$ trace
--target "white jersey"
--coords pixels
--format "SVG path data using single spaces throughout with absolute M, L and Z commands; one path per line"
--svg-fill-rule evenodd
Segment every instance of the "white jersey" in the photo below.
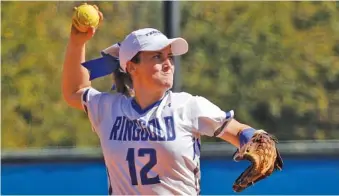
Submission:
M 134 100 L 119 93 L 113 94 L 100 92 L 90 87 L 83 93 L 83 104 L 94 130 L 99 137 L 108 173 L 109 185 L 109 194 L 129 195 L 196 195 L 200 193 L 200 135 L 216 136 L 215 131 L 233 117 L 233 111 L 225 112 L 205 98 L 198 96 L 193 96 L 187 93 L 174 93 L 169 90 L 162 99 L 145 109 L 141 109 Z

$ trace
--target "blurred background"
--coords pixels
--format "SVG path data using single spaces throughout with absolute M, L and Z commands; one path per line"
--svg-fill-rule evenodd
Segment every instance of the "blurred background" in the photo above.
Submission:
M 96 2 L 86 2 L 95 3 L 102 11 L 105 19 L 95 36 L 87 45 L 87 59 L 99 57 L 101 50 L 123 39 L 128 33 L 139 28 L 152 27 L 161 30 L 170 37 L 183 36 L 190 44 L 189 53 L 176 60 L 177 65 L 174 90 L 204 96 L 225 110 L 235 110 L 236 118 L 257 128 L 262 128 L 278 136 L 285 165 L 284 171 L 276 173 L 240 194 L 339 194 L 339 35 L 339 4 L 334 1 L 321 2 L 181 2 L 143 1 Z M 61 74 L 64 55 L 70 31 L 73 8 L 82 2 L 13 2 L 1 2 L 1 184 L 1 194 L 107 194 L 107 178 L 97 136 L 92 132 L 90 124 L 85 113 L 71 108 L 63 101 L 61 93 Z M 247 166 L 246 162 L 235 163 L 231 159 L 234 147 L 216 138 L 203 138 L 201 163 L 202 175 L 202 194 L 233 194 L 231 187 L 233 182 Z M 109 91 L 113 80 L 109 76 L 94 81 L 92 86 L 102 91 Z

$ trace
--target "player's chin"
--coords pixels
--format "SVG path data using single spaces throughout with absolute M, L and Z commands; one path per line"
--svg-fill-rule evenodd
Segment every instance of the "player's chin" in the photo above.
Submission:
M 173 84 L 173 79 L 163 79 L 165 80 L 161 80 L 160 84 L 161 88 L 168 89 L 172 88 Z
M 172 88 L 173 84 L 173 82 L 171 81 L 167 81 L 162 83 L 163 88 L 169 89 Z
M 157 74 L 155 78 L 154 76 L 154 80 L 153 80 L 158 87 L 158 88 L 162 89 L 166 89 L 167 90 L 171 88 L 172 88 L 173 84 L 173 75 L 169 74 L 159 74 L 158 76 Z

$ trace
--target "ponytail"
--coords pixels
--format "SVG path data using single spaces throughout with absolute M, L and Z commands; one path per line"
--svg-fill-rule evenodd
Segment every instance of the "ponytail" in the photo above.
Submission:
M 120 47 L 120 43 L 117 43 L 105 49 L 101 53 L 102 57 L 100 58 L 90 60 L 81 64 L 89 70 L 90 76 L 90 80 L 108 75 L 113 73 L 114 81 L 115 85 L 114 86 L 117 92 L 123 94 L 128 97 L 135 97 L 135 92 L 133 89 L 133 83 L 131 75 L 128 73 L 127 68 L 124 70 L 120 67 L 119 56 Z M 138 52 L 130 61 L 136 64 L 140 64 L 140 52 Z
M 130 74 L 128 72 L 126 67 L 126 72 L 121 71 L 121 69 L 119 68 L 113 73 L 114 75 L 115 84 L 117 92 L 121 93 L 128 97 L 134 97 L 135 93 L 133 89 L 133 82 Z M 130 61 L 137 64 L 140 63 L 140 52 L 138 52 Z
M 115 85 L 117 92 L 121 93 L 128 97 L 134 97 L 134 93 L 132 80 L 130 74 L 124 72 L 119 69 L 118 69 L 112 74 L 114 75 Z

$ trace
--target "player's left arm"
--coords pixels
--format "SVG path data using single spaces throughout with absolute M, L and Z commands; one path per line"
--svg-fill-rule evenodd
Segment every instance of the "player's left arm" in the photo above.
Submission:
M 253 134 L 249 133 L 249 132 L 253 131 L 254 134 L 254 129 L 252 129 L 249 125 L 245 124 L 242 123 L 233 118 L 229 121 L 224 123 L 216 132 L 215 135 L 218 135 L 218 137 L 228 142 L 238 148 L 240 147 L 240 143 L 242 142 L 243 143 L 248 141 Z
M 272 135 L 261 129 L 257 130 L 246 124 L 237 121 L 234 117 L 234 112 L 233 110 L 226 112 L 222 111 L 219 107 L 203 97 L 195 96 L 191 103 L 186 105 L 191 109 L 191 111 L 188 116 L 191 116 L 192 128 L 201 135 L 212 136 L 218 137 L 228 142 L 237 147 L 237 151 L 233 154 L 233 159 L 237 161 L 247 159 L 253 163 L 238 177 L 233 185 L 233 190 L 239 192 L 272 174 L 277 169 L 281 170 L 283 166 L 283 161 L 276 147 L 277 139 Z

